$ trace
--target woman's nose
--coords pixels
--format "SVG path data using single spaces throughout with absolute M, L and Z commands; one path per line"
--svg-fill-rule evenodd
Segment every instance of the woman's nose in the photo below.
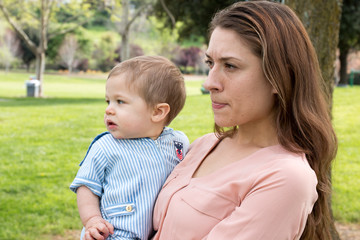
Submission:
M 209 72 L 208 76 L 203 85 L 205 89 L 206 89 L 211 92 L 212 91 L 221 91 L 222 89 L 221 79 L 221 75 L 218 69 L 214 66 Z

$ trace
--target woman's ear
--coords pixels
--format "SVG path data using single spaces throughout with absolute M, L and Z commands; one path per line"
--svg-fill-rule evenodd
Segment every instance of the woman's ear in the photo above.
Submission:
M 160 122 L 164 120 L 167 116 L 170 111 L 170 107 L 169 104 L 165 103 L 158 103 L 160 104 L 156 104 L 153 110 L 152 119 L 153 122 Z
M 273 86 L 272 88 L 272 93 L 274 94 L 278 94 L 278 92 Z

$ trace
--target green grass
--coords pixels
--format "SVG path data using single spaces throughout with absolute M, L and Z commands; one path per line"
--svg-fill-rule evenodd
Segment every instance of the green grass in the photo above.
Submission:
M 335 89 L 334 98 L 334 104 L 333 113 L 334 123 L 339 143 L 339 147 L 337 157 L 333 167 L 332 177 L 334 193 L 333 194 L 333 209 L 335 218 L 340 221 L 345 222 L 360 222 L 360 86 L 355 87 L 339 88 Z
M 0 213 L 0 239 L 15 240 L 49 239 L 50 235 L 64 234 L 65 229 L 80 229 L 81 225 L 76 206 L 76 196 L 68 188 L 78 169 L 78 164 L 84 156 L 88 146 L 95 135 L 106 130 L 102 123 L 105 104 L 103 97 L 105 80 L 93 78 L 50 75 L 45 75 L 44 89 L 46 98 L 41 99 L 25 98 L 26 90 L 23 83 L 28 78 L 30 74 L 18 73 L 5 74 L 0 71 Z M 360 199 L 360 158 L 359 149 L 360 123 L 359 119 L 360 107 L 360 87 L 340 88 L 335 89 L 334 121 L 340 144 L 338 156 L 333 168 L 333 179 L 334 185 L 333 206 L 336 219 L 345 222 L 360 222 L 360 207 L 358 199 Z M 204 134 L 213 131 L 212 116 L 208 95 L 201 95 L 200 88 L 202 80 L 186 82 L 188 96 L 184 111 L 172 122 L 171 127 L 182 130 L 188 135 L 191 142 Z

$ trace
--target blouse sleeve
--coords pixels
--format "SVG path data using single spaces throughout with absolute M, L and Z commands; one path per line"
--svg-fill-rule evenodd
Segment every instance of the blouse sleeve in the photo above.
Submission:
M 71 182 L 70 189 L 75 193 L 80 186 L 85 186 L 89 188 L 95 195 L 101 197 L 103 190 L 103 185 L 105 170 L 107 164 L 107 160 L 99 143 L 94 141 L 90 146 L 88 151 L 83 161 L 81 162 L 80 167 L 76 176 L 72 183 Z
M 299 239 L 304 229 L 308 217 L 317 198 L 316 186 L 317 182 L 316 176 L 312 170 L 307 166 L 301 164 L 293 165 L 288 164 L 287 166 L 283 166 L 270 174 L 258 174 L 259 178 L 255 182 L 254 186 L 242 200 L 241 198 L 241 203 L 229 216 L 218 223 L 209 233 L 204 239 L 210 240 L 227 239 L 250 240 L 258 240 L 262 239 L 271 240 Z

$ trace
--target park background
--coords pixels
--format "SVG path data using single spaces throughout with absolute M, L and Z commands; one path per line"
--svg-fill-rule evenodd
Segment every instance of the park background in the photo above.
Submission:
M 207 70 L 203 63 L 203 53 L 206 48 L 207 24 L 215 11 L 236 1 L 161 1 L 133 1 L 25 0 L 0 0 L 0 56 L 0 117 L 0 240 L 25 239 L 77 239 L 81 225 L 76 206 L 76 195 L 67 188 L 78 170 L 78 166 L 94 136 L 106 130 L 103 124 L 105 79 L 108 71 L 120 60 L 140 55 L 162 55 L 171 59 L 184 72 L 188 97 L 184 109 L 170 126 L 183 131 L 188 135 L 191 142 L 206 133 L 213 131 L 213 122 L 209 96 L 200 91 L 201 85 L 205 79 Z M 360 55 L 357 50 L 360 44 L 360 3 L 355 0 L 343 0 L 337 48 L 331 57 L 333 74 L 332 83 L 334 87 L 332 107 L 333 122 L 339 141 L 339 151 L 332 170 L 333 191 L 332 206 L 334 217 L 343 239 L 360 239 L 356 234 L 360 221 L 360 139 L 360 89 L 359 85 Z M 28 97 L 30 79 L 41 79 L 41 92 L 38 97 Z M 45 35 L 40 31 L 46 15 L 48 22 Z M 321 45 L 331 45 L 328 41 Z M 25 35 L 18 33 L 20 28 Z M 337 3 L 342 1 L 330 0 Z

